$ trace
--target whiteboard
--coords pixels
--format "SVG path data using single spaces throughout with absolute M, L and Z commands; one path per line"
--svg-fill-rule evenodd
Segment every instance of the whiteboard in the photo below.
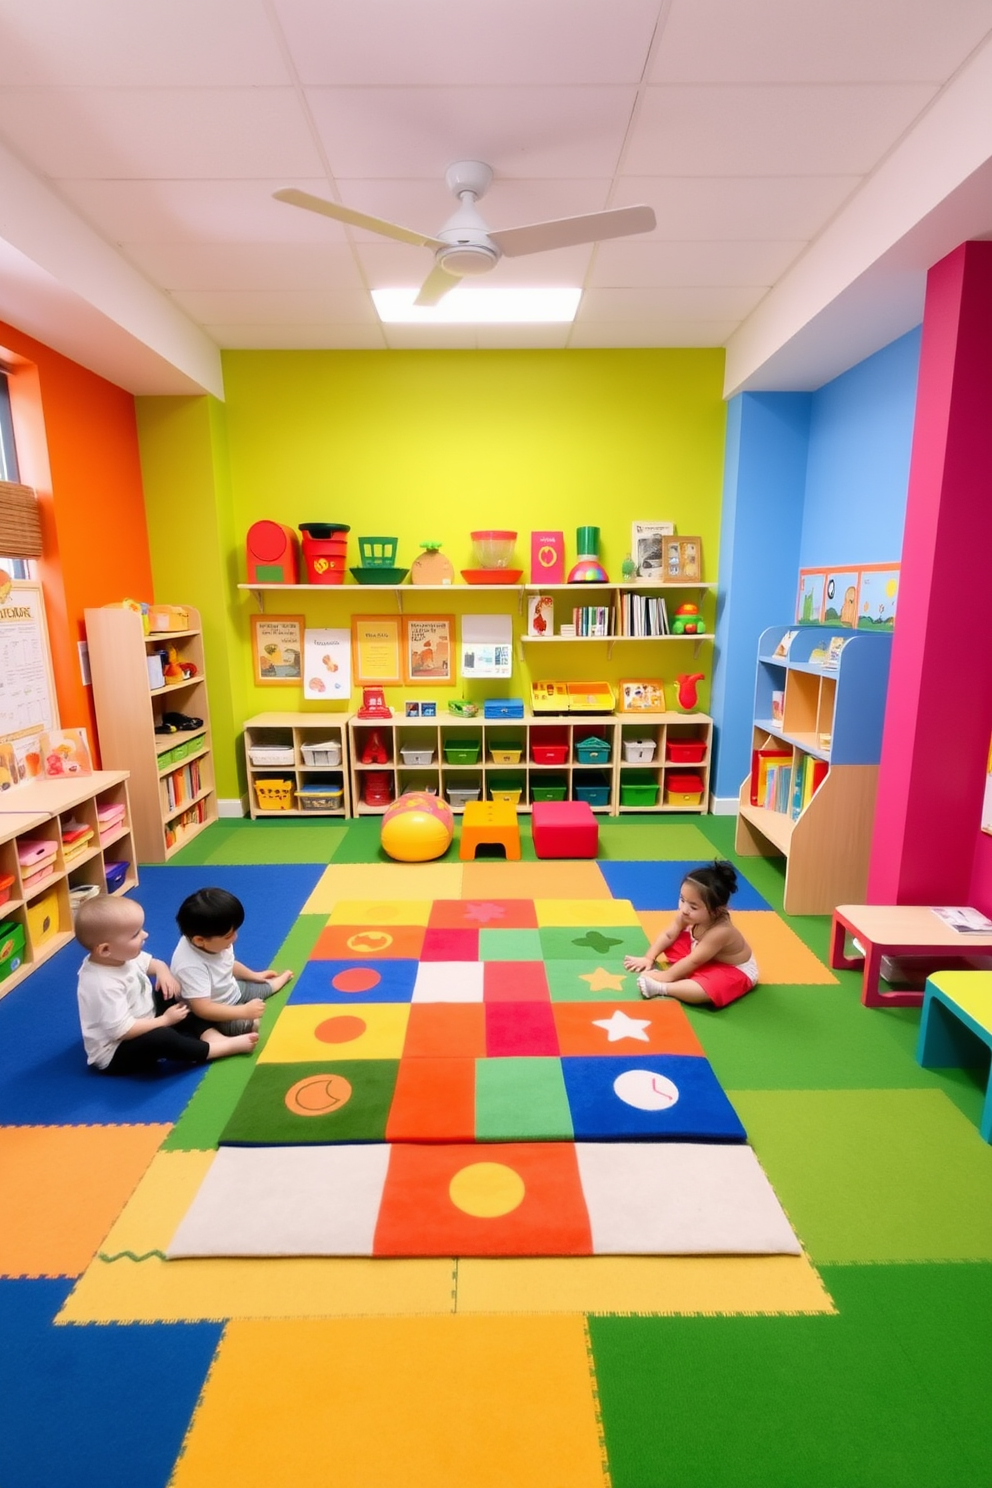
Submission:
M 60 727 L 42 588 L 39 582 L 28 580 L 11 580 L 0 569 L 0 740 L 12 744 L 19 766 L 23 767 L 24 756 L 36 747 L 39 734 Z

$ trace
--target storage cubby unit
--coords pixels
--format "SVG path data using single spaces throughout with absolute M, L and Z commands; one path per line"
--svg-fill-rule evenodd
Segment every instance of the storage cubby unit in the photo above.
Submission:
M 84 611 L 101 757 L 107 767 L 128 771 L 134 840 L 140 861 L 164 862 L 218 816 L 210 738 L 208 698 L 199 612 L 187 607 L 189 629 L 145 634 L 140 614 L 119 606 Z M 149 659 L 174 647 L 179 662 L 196 670 L 181 682 L 154 688 L 150 684 Z M 169 712 L 200 720 L 199 726 L 169 734 L 155 732 Z
M 0 995 L 4 995 L 72 938 L 73 890 L 88 889 L 122 894 L 137 884 L 125 772 L 102 771 L 69 779 L 30 781 L 4 796 L 4 805 L 19 808 L 0 810 Z M 115 826 L 102 834 L 100 811 L 119 802 Z M 117 862 L 122 866 L 113 887 L 108 886 L 108 873 Z
M 470 799 L 499 799 L 515 805 L 519 812 L 529 811 L 535 800 L 585 799 L 597 813 L 618 814 L 633 811 L 707 810 L 712 720 L 702 714 L 665 713 L 640 717 L 636 721 L 617 715 L 526 716 L 522 721 L 469 718 L 363 720 L 353 716 L 348 725 L 352 804 L 355 814 L 381 814 L 395 797 L 407 790 L 431 790 L 443 796 L 458 813 Z M 702 782 L 696 804 L 671 804 L 665 800 L 665 776 L 669 769 L 695 769 Z M 624 759 L 625 742 L 646 740 L 654 746 L 649 761 L 631 765 Z M 673 764 L 665 754 L 670 743 L 693 752 L 695 766 Z M 629 790 L 628 769 L 636 772 L 635 790 Z
M 244 743 L 249 809 L 252 819 L 287 816 L 325 816 L 348 817 L 352 814 L 347 762 L 347 713 L 270 712 L 251 717 L 244 725 Z
M 789 632 L 784 626 L 767 629 L 759 640 L 752 734 L 752 751 L 772 751 L 763 758 L 780 773 L 768 781 L 768 770 L 761 772 L 766 791 L 752 792 L 752 779 L 758 784 L 757 767 L 741 785 L 735 847 L 742 855 L 785 856 L 784 910 L 791 914 L 830 914 L 837 904 L 864 902 L 891 651 L 891 635 L 815 626 L 796 628 L 784 654 L 776 654 Z M 830 665 L 831 641 L 843 643 Z

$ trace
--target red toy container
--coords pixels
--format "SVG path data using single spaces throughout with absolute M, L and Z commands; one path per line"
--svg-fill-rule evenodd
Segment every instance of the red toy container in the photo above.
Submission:
M 311 584 L 335 585 L 343 584 L 347 561 L 347 535 L 351 528 L 347 524 L 309 522 L 299 525 L 302 535 L 302 552 L 306 573 L 306 581 Z
M 248 583 L 298 583 L 298 558 L 299 540 L 291 527 L 269 520 L 260 520 L 249 528 L 246 541 Z
M 705 740 L 686 740 L 684 741 L 667 741 L 666 746 L 666 758 L 672 763 L 697 764 L 702 763 L 705 757 L 706 747 Z
M 533 762 L 539 764 L 560 765 L 565 763 L 568 755 L 568 744 L 541 745 L 533 744 L 531 752 Z
M 680 773 L 672 772 L 665 775 L 665 802 L 670 805 L 697 805 L 702 802 L 703 782 L 701 775 L 693 773 Z
M 373 771 L 365 774 L 362 781 L 362 799 L 364 804 L 371 806 L 386 806 L 393 800 L 392 779 L 390 773 Z

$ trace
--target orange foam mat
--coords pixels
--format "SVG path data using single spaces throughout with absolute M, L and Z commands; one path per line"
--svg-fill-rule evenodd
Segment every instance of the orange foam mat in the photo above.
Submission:
M 752 948 L 759 968 L 760 983 L 787 985 L 837 985 L 837 979 L 783 920 L 773 911 L 732 911 L 732 919 Z M 672 921 L 671 911 L 641 911 L 638 917 L 647 935 L 653 940 Z
M 166 1124 L 134 1126 L 7 1127 L 0 1130 L 0 1191 L 3 1195 L 4 1219 L 0 1231 L 0 1274 L 5 1276 L 46 1277 L 78 1275 L 84 1270 L 170 1129 Z
M 383 863 L 329 865 L 321 876 L 300 914 L 331 914 L 338 900 L 410 900 L 457 899 L 462 896 L 462 865 L 458 863 L 389 864 Z
M 446 1317 L 282 1322 L 232 1322 L 225 1330 L 172 1479 L 172 1488 L 214 1488 L 219 1481 L 249 1488 L 332 1482 L 338 1488 L 399 1484 L 406 1488 L 522 1488 L 607 1488 L 586 1329 L 581 1318 Z M 245 1401 L 258 1397 L 259 1409 L 245 1409 Z
M 499 899 L 516 898 L 569 900 L 574 899 L 611 900 L 613 896 L 595 861 L 570 861 L 558 860 L 527 862 L 509 862 L 490 860 L 470 862 L 463 865 L 462 897 L 474 899 Z

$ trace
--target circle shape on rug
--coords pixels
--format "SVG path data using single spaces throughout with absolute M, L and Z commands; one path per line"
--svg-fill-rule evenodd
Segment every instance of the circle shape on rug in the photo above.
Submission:
M 340 1044 L 354 1041 L 367 1031 L 367 1022 L 358 1016 L 345 1014 L 333 1016 L 321 1022 L 314 1030 L 314 1036 L 320 1041 L 331 1044 Z
M 674 1105 L 680 1097 L 678 1087 L 666 1077 L 648 1069 L 632 1069 L 624 1072 L 615 1079 L 613 1086 L 616 1095 L 626 1104 L 641 1110 L 654 1111 L 666 1109 Z
M 449 1195 L 454 1206 L 473 1217 L 494 1218 L 510 1213 L 518 1207 L 525 1197 L 526 1189 L 522 1178 L 515 1170 L 503 1164 L 491 1162 L 481 1162 L 471 1164 L 459 1170 L 453 1177 L 449 1185 Z
M 371 968 L 355 967 L 349 967 L 337 973 L 331 980 L 331 985 L 335 990 L 345 993 L 359 993 L 371 990 L 381 982 L 382 978 L 380 973 Z
M 393 936 L 384 930 L 362 930 L 348 938 L 346 943 L 349 949 L 356 953 L 362 954 L 375 955 L 387 949 L 393 942 Z
M 400 796 L 383 814 L 380 841 L 383 850 L 391 857 L 399 861 L 414 862 L 433 860 L 443 855 L 450 845 L 454 830 L 454 818 L 450 807 L 437 796 L 425 791 L 410 791 Z
M 297 1082 L 285 1093 L 284 1102 L 291 1114 L 307 1117 L 325 1116 L 333 1113 L 345 1105 L 352 1095 L 352 1086 L 348 1080 L 337 1074 L 318 1074 L 305 1077 Z

